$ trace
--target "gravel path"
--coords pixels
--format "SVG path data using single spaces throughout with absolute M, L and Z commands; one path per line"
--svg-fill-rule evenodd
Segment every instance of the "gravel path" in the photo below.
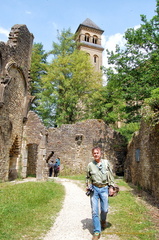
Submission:
M 64 185 L 66 192 L 65 199 L 62 208 L 57 217 L 54 224 L 50 230 L 45 236 L 42 240 L 91 240 L 93 232 L 90 202 L 90 198 L 86 196 L 84 191 L 72 180 L 56 178 L 56 182 L 60 182 Z M 145 193 L 143 193 L 144 198 L 146 196 L 147 202 L 145 202 L 142 197 L 141 200 L 138 196 L 136 199 L 140 202 L 146 206 L 153 218 L 153 222 L 157 229 L 159 225 L 158 223 L 159 211 L 158 207 L 153 207 L 153 198 Z M 106 229 L 103 233 L 103 236 L 100 237 L 100 240 L 122 240 L 119 236 L 115 234 L 115 229 L 111 225 L 112 233 L 106 234 Z M 16 184 L 31 181 L 36 181 L 36 178 L 28 178 L 18 182 L 14 181 L 12 182 Z M 108 222 L 109 220 L 109 215 L 115 209 L 113 208 L 112 210 L 110 205 L 109 207 Z M 120 186 L 120 191 L 124 191 L 128 189 Z
M 65 187 L 66 192 L 65 201 L 64 199 L 63 207 L 59 213 L 54 224 L 50 230 L 44 238 L 44 240 L 91 240 L 92 238 L 92 220 L 91 215 L 90 198 L 86 196 L 84 191 L 76 184 L 69 180 L 63 179 L 57 179 L 57 181 L 60 181 Z M 101 237 L 100 239 L 102 240 L 106 239 Z

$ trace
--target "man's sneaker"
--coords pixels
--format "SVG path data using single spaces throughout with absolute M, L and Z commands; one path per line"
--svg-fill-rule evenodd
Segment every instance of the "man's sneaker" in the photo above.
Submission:
M 106 221 L 101 221 L 101 228 L 104 230 L 107 226 Z
M 92 240 L 98 240 L 100 238 L 100 234 L 101 233 L 97 232 L 95 233 L 94 234 Z

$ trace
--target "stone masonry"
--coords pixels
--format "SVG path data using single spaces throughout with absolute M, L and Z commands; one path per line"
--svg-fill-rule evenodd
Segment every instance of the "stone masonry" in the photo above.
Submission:
M 123 168 L 126 152 L 125 153 L 124 139 L 117 133 L 106 125 L 103 121 L 97 120 L 89 120 L 70 125 L 63 125 L 59 128 L 54 128 L 46 129 L 42 122 L 36 114 L 28 109 L 33 98 L 30 94 L 30 67 L 33 36 L 28 30 L 25 25 L 14 25 L 11 30 L 8 43 L 0 42 L 0 181 L 14 180 L 18 177 L 25 178 L 30 175 L 34 175 L 39 180 L 46 180 L 48 176 L 48 167 L 45 160 L 52 150 L 56 154 L 52 158 L 60 157 L 61 161 L 61 173 L 82 173 L 85 169 L 87 164 L 91 159 L 91 150 L 93 146 L 100 146 L 103 151 L 103 157 L 110 158 L 115 174 L 123 174 Z
M 149 125 L 144 122 L 142 122 L 140 130 L 138 133 L 134 134 L 134 136 L 128 147 L 128 152 L 125 164 L 125 179 L 129 182 L 131 182 L 136 185 L 140 187 L 144 190 L 150 193 L 156 200 L 157 201 L 159 201 L 159 124 L 158 124 L 154 127 L 150 127 Z
M 14 25 L 11 30 L 8 41 L 8 43 L 0 42 L 0 179 L 5 180 L 12 180 L 17 178 L 21 161 L 20 154 L 22 142 L 23 126 L 27 118 L 27 114 L 32 97 L 30 95 L 29 91 L 29 87 L 30 75 L 29 77 L 30 68 L 31 52 L 33 39 L 33 35 L 30 33 L 25 25 Z
M 110 159 L 114 172 L 114 174 L 123 175 L 124 170 L 123 168 L 126 155 L 126 150 L 125 141 L 123 137 L 112 129 L 101 120 L 88 120 L 74 124 L 65 124 L 58 128 L 50 128 L 46 129 L 37 115 L 33 112 L 29 111 L 28 115 L 28 119 L 24 127 L 23 136 L 22 149 L 21 153 L 22 157 L 22 174 L 23 178 L 27 177 L 30 174 L 35 175 L 37 179 L 47 179 L 48 173 L 48 168 L 46 163 L 46 159 L 53 150 L 54 154 L 51 159 L 55 160 L 58 156 L 61 160 L 61 174 L 74 174 L 81 173 L 85 172 L 88 162 L 92 160 L 92 156 L 91 151 L 94 146 L 101 146 L 103 153 L 103 157 Z
M 53 151 L 56 153 L 51 157 L 55 160 L 58 156 L 61 161 L 61 174 L 68 174 L 83 173 L 88 163 L 92 158 L 91 150 L 95 146 L 101 146 L 104 158 L 108 158 L 110 160 L 113 170 L 116 175 L 125 175 L 125 179 L 141 187 L 150 193 L 157 200 L 159 200 L 159 130 L 159 125 L 152 127 L 148 126 L 146 123 L 142 122 L 140 130 L 133 138 L 127 149 L 125 143 L 125 139 L 118 133 L 112 129 L 101 120 L 87 120 L 73 124 L 65 124 L 58 128 L 52 128 L 46 129 L 38 116 L 34 112 L 29 111 L 31 102 L 33 98 L 30 94 L 30 67 L 33 36 L 28 30 L 26 25 L 14 25 L 11 30 L 7 43 L 0 42 L 0 180 L 3 181 L 13 180 L 19 177 L 25 178 L 30 175 L 36 176 L 37 180 L 46 180 L 48 177 L 48 167 L 46 161 L 47 156 Z
M 126 153 L 126 148 L 124 138 L 118 133 L 112 129 L 101 120 L 84 120 L 86 121 L 78 122 L 75 124 L 65 124 L 58 128 L 52 128 L 48 129 L 48 137 L 47 156 L 52 150 L 55 152 L 54 159 L 56 159 L 56 157 L 60 157 L 61 161 L 61 169 L 65 174 L 70 173 L 83 173 L 86 169 L 87 164 L 92 160 L 92 155 L 91 151 L 94 146 L 98 146 L 102 148 L 103 154 L 103 158 L 109 159 L 112 165 L 115 174 L 123 175 L 123 167 L 125 159 Z
M 21 153 L 22 159 L 22 177 L 25 178 L 29 175 L 35 175 L 38 180 L 47 179 L 48 175 L 48 168 L 46 162 L 46 153 L 48 137 L 48 132 L 47 130 L 41 121 L 37 114 L 32 111 L 29 111 L 28 115 L 28 119 L 25 124 L 23 134 L 22 149 Z

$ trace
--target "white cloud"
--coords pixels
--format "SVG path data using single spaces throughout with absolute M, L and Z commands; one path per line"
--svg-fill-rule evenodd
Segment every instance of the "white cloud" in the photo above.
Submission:
M 136 25 L 135 27 L 134 25 L 134 30 L 135 30 L 141 27 L 141 25 Z
M 111 51 L 115 52 L 116 46 L 117 45 L 119 45 L 120 48 L 123 49 L 126 43 L 126 41 L 124 37 L 123 38 L 124 34 L 120 33 L 116 33 L 116 34 L 110 36 L 102 35 L 102 45 L 104 49 L 103 54 L 103 65 L 104 67 L 108 67 L 111 65 L 108 65 L 108 59 L 106 50 L 107 48 L 110 52 Z M 135 30 L 141 27 L 141 25 L 137 25 L 133 27 L 131 27 Z M 106 83 L 106 78 L 104 75 L 104 80 Z M 113 67 L 112 65 L 111 67 Z
M 122 48 L 123 48 L 126 42 L 126 41 L 123 37 L 124 34 L 118 33 L 115 34 L 110 36 L 108 36 L 102 35 L 102 45 L 104 49 L 103 54 L 103 66 L 106 67 L 110 67 L 110 65 L 108 65 L 108 59 L 106 49 L 108 49 L 110 51 L 114 51 L 115 53 L 116 45 L 119 45 L 121 49 Z M 103 77 L 103 84 L 106 85 L 107 81 L 105 74 Z
M 52 22 L 53 27 L 56 31 L 58 29 L 58 25 L 54 22 Z
M 107 49 L 114 52 L 115 50 L 116 44 L 117 46 L 118 44 L 121 49 L 125 47 L 124 46 L 126 42 L 126 41 L 123 36 L 125 35 L 121 33 L 116 33 L 116 34 L 109 36 L 102 35 L 102 46 L 104 47 L 103 56 L 103 65 L 106 67 L 108 67 L 108 62 L 106 50 Z M 141 25 L 135 25 L 137 26 L 131 27 L 135 30 L 141 27 Z
M 25 13 L 29 15 L 32 14 L 30 11 L 25 11 Z
M 9 35 L 9 31 L 1 27 L 0 28 L 0 34 L 5 35 L 7 38 Z
M 123 38 L 123 34 L 119 33 L 116 33 L 116 34 L 109 36 L 107 36 L 103 35 L 102 38 L 102 46 L 104 47 L 103 56 L 103 65 L 106 67 L 108 67 L 108 63 L 106 49 L 108 49 L 110 51 L 115 51 L 116 44 L 117 45 L 119 45 L 121 49 L 122 48 L 123 48 L 126 42 L 127 41 Z

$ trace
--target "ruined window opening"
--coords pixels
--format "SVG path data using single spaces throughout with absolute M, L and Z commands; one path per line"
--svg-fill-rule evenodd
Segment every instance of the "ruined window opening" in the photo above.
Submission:
M 14 156 L 18 156 L 19 152 L 19 141 L 18 136 L 16 136 L 13 144 L 11 149 L 10 150 L 10 157 Z
M 140 162 L 140 149 L 136 149 L 135 156 L 135 158 L 136 162 Z
M 83 135 L 76 135 L 75 140 L 78 145 L 81 145 L 83 139 Z

